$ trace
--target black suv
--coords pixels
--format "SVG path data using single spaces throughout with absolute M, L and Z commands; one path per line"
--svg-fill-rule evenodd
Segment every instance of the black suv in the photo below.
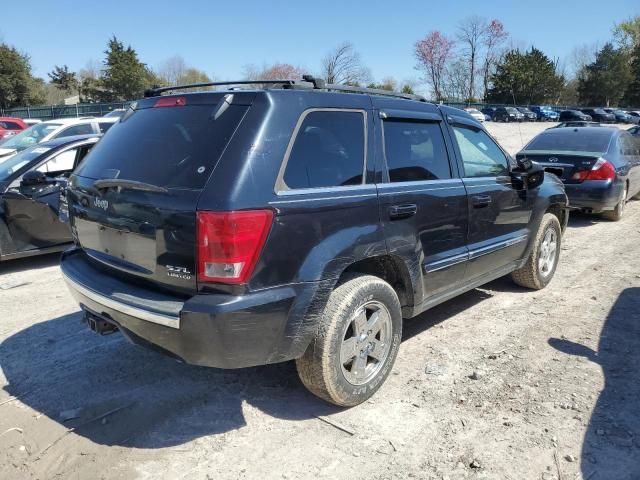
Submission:
M 92 329 L 105 333 L 119 328 L 132 342 L 153 346 L 188 363 L 228 369 L 295 360 L 302 381 L 313 393 L 337 405 L 352 406 L 366 400 L 380 387 L 392 368 L 402 337 L 402 321 L 475 287 L 510 273 L 518 284 L 539 290 L 552 279 L 558 260 L 562 232 L 567 221 L 567 199 L 560 181 L 531 163 L 516 164 L 471 116 L 463 111 L 381 91 L 331 85 L 307 77 L 307 81 L 284 81 L 258 89 L 163 95 L 169 89 L 157 89 L 133 105 L 90 154 L 70 180 L 67 196 L 75 247 L 63 254 L 61 271 Z

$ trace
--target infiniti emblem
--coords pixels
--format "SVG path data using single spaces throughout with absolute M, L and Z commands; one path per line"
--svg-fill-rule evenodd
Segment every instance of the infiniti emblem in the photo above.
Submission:
M 550 162 L 555 163 L 559 161 L 560 160 L 556 157 L 552 157 L 547 160 Z
M 108 209 L 109 203 L 107 200 L 103 200 L 96 197 L 95 197 L 93 202 L 95 207 L 100 208 L 106 211 Z

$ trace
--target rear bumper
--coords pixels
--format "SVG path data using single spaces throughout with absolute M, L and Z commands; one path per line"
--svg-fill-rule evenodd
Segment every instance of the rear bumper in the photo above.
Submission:
M 319 313 L 324 306 L 319 294 L 327 290 L 322 281 L 288 285 L 239 296 L 224 294 L 200 294 L 187 298 L 180 298 L 119 280 L 94 266 L 78 248 L 64 252 L 61 263 L 62 273 L 71 293 L 84 310 L 118 327 L 128 339 L 134 343 L 158 349 L 187 363 L 220 368 L 240 368 L 284 361 L 300 357 L 315 333 Z
M 620 200 L 623 189 L 623 185 L 621 181 L 607 182 L 609 181 L 586 181 L 580 184 L 565 184 L 565 190 L 569 200 L 570 206 L 589 211 L 592 213 L 598 213 L 609 210 L 613 210 Z

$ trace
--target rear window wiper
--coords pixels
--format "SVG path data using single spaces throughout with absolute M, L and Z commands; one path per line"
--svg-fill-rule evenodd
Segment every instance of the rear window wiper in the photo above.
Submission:
M 121 179 L 100 179 L 95 182 L 94 185 L 98 190 L 113 188 L 125 189 L 152 192 L 167 193 L 168 191 L 166 188 L 143 182 Z

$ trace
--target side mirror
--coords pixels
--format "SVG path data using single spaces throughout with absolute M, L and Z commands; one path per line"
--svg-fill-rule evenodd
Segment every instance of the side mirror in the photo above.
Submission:
M 520 160 L 517 160 L 517 166 L 511 170 L 511 178 L 517 183 L 520 188 L 527 190 L 535 189 L 541 186 L 544 181 L 544 175 L 545 177 L 544 169 L 538 164 L 527 159 Z
M 48 180 L 46 176 L 43 172 L 36 170 L 32 170 L 24 174 L 21 181 L 22 185 L 29 186 L 44 184 L 48 183 Z

